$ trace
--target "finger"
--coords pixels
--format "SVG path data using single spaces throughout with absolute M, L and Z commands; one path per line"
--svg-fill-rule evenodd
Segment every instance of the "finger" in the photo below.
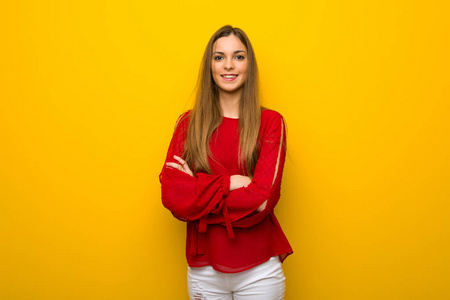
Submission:
M 194 176 L 193 172 L 191 170 L 187 164 L 185 164 L 184 167 L 184 171 L 191 176 Z
M 167 162 L 166 165 L 167 166 L 180 170 L 182 170 L 182 166 L 180 164 L 172 162 Z
M 174 159 L 178 161 L 181 165 L 184 165 L 186 163 L 181 157 L 174 155 Z
M 192 175 L 192 173 L 188 165 L 185 160 L 184 161 L 181 157 L 174 155 L 174 158 L 181 164 L 182 170 L 190 175 Z

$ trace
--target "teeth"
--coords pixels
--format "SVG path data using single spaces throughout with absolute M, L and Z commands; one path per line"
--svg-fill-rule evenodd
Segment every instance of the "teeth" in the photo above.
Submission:
M 237 75 L 222 75 L 223 77 L 229 79 L 237 77 Z

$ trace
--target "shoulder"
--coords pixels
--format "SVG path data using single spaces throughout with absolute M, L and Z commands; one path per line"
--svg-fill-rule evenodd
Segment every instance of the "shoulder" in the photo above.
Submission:
M 285 121 L 284 120 L 283 116 L 278 112 L 274 110 L 263 108 L 261 112 L 261 127 L 274 126 L 278 127 L 279 126 L 284 126 Z
M 178 118 L 175 125 L 175 130 L 180 127 L 187 127 L 187 126 L 189 122 L 189 117 L 191 113 L 191 111 L 190 110 L 181 114 Z
M 178 117 L 178 118 L 175 124 L 173 132 L 174 136 L 185 137 L 187 133 L 188 129 L 189 121 L 190 111 L 188 111 L 183 113 Z
M 178 117 L 177 121 L 177 125 L 181 123 L 183 123 L 188 122 L 190 114 L 191 114 L 191 110 L 187 111 L 183 113 Z
M 261 113 L 261 117 L 260 134 L 262 137 L 267 138 L 271 137 L 277 139 L 281 136 L 283 136 L 285 131 L 285 122 L 282 116 L 279 112 L 272 110 L 264 108 Z

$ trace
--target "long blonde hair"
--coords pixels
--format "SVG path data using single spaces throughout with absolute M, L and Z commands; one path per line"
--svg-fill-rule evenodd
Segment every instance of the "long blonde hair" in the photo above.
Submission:
M 259 130 L 261 119 L 261 109 L 259 101 L 258 69 L 253 48 L 245 32 L 238 28 L 227 25 L 217 30 L 210 39 L 206 47 L 203 57 L 197 83 L 196 101 L 189 117 L 189 123 L 186 141 L 183 156 L 190 167 L 196 172 L 211 172 L 207 157 L 214 159 L 211 155 L 209 147 L 209 142 L 213 133 L 221 123 L 223 119 L 221 107 L 219 101 L 219 90 L 212 77 L 211 68 L 213 45 L 219 38 L 231 35 L 237 36 L 247 49 L 248 66 L 247 69 L 247 78 L 243 86 L 243 90 L 241 98 L 239 102 L 239 128 L 240 132 L 239 159 L 239 164 L 245 175 L 252 176 L 258 157 L 258 142 Z

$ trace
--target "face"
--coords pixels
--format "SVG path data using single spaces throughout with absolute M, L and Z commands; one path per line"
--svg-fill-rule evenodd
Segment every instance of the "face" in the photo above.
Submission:
M 247 50 L 244 44 L 239 40 L 240 39 L 232 34 L 230 36 L 220 38 L 213 44 L 213 52 L 211 66 L 212 77 L 222 93 L 240 93 L 247 77 L 247 69 L 248 63 Z

